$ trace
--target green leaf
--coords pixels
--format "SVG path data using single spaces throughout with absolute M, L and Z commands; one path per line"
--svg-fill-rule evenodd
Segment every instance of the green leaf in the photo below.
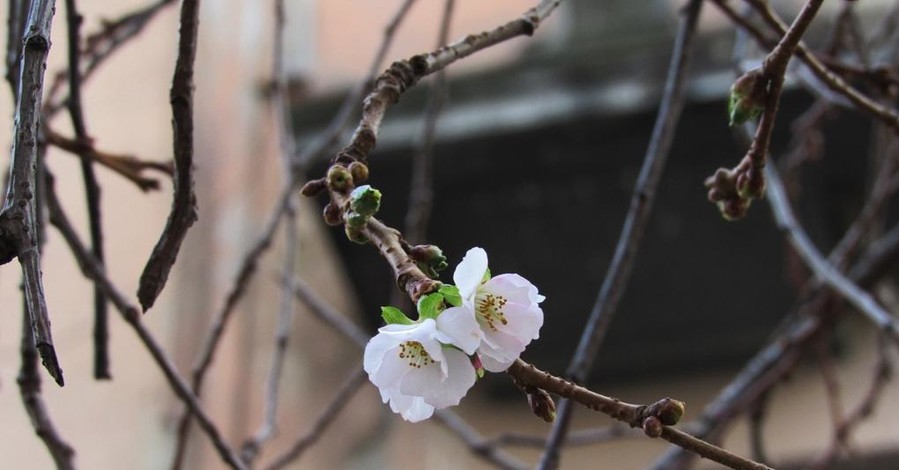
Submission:
M 444 308 L 444 296 L 439 293 L 432 293 L 420 298 L 417 305 L 420 319 L 425 319 L 427 318 L 436 319 L 439 314 Z
M 409 325 L 415 323 L 405 315 L 402 311 L 397 308 L 390 306 L 382 306 L 381 309 L 381 315 L 384 320 L 387 324 L 396 324 Z
M 455 285 L 444 284 L 438 289 L 438 293 L 442 294 L 445 300 L 449 305 L 458 307 L 462 305 L 462 299 L 458 289 Z

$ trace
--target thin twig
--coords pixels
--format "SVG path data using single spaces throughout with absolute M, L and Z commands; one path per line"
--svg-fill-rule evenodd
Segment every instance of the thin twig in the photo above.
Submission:
M 197 397 L 191 390 L 186 381 L 178 372 L 172 361 L 142 322 L 140 310 L 128 300 L 106 275 L 103 268 L 83 245 L 63 210 L 55 193 L 52 177 L 48 173 L 46 186 L 47 202 L 47 209 L 50 214 L 50 221 L 58 230 L 68 245 L 84 274 L 102 288 L 105 294 L 125 321 L 135 332 L 165 376 L 173 391 L 185 405 L 191 415 L 196 418 L 204 432 L 209 438 L 224 462 L 236 469 L 245 469 L 243 462 L 225 441 L 219 430 L 203 409 Z
M 173 167 L 172 162 L 159 162 L 142 160 L 130 155 L 115 154 L 96 149 L 91 142 L 80 142 L 58 134 L 45 123 L 43 130 L 43 135 L 46 139 L 47 143 L 65 151 L 79 156 L 83 155 L 128 179 L 134 183 L 143 191 L 158 190 L 160 185 L 157 179 L 142 176 L 145 170 L 155 171 L 171 177 L 173 173 Z
M 281 455 L 275 458 L 273 462 L 267 466 L 265 470 L 278 470 L 294 462 L 302 456 L 304 452 L 319 440 L 329 426 L 349 403 L 354 394 L 360 390 L 366 379 L 366 375 L 362 367 L 357 367 L 333 393 L 333 397 L 314 421 L 309 430 L 298 439 Z
M 21 396 L 25 410 L 30 419 L 35 432 L 43 442 L 59 470 L 71 470 L 75 468 L 74 461 L 75 452 L 72 448 L 60 435 L 51 419 L 41 394 L 41 380 L 37 364 L 37 354 L 31 329 L 28 325 L 30 319 L 26 308 L 23 304 L 22 335 L 20 348 L 21 360 L 21 366 L 17 380 Z
M 9 0 L 8 3 L 6 56 L 5 58 L 6 70 L 5 77 L 9 85 L 13 100 L 17 100 L 19 74 L 18 74 L 22 49 L 22 41 L 26 18 L 28 1 L 22 0 Z
M 879 352 L 869 388 L 856 407 L 847 415 L 835 424 L 833 436 L 830 444 L 809 467 L 812 470 L 823 470 L 830 467 L 832 462 L 837 456 L 840 448 L 845 446 L 852 431 L 856 428 L 866 419 L 871 416 L 878 401 L 883 395 L 883 390 L 892 376 L 892 367 L 888 354 L 885 337 L 881 334 L 879 344 Z
M 610 265 L 565 376 L 577 383 L 584 383 L 587 379 L 595 357 L 606 335 L 628 281 L 643 233 L 651 212 L 658 183 L 665 165 L 675 131 L 683 108 L 689 55 L 702 5 L 702 1 L 692 0 L 684 10 L 673 51 L 664 93 L 659 109 L 651 138 L 631 200 L 629 209 Z M 559 448 L 564 441 L 571 422 L 571 405 L 563 400 L 559 405 L 556 417 L 538 468 L 545 470 L 557 468 L 559 464 Z
M 85 40 L 85 49 L 82 53 L 84 59 L 81 74 L 82 82 L 87 81 L 100 66 L 124 45 L 138 36 L 156 15 L 166 7 L 175 3 L 175 0 L 159 0 L 130 12 L 115 20 L 105 21 L 99 31 L 88 35 Z M 65 107 L 68 97 L 57 99 L 57 94 L 62 91 L 68 78 L 68 70 L 57 73 L 47 92 L 46 104 L 43 111 L 45 119 L 50 119 Z
M 189 228 L 197 219 L 197 204 L 193 186 L 194 182 L 193 96 L 194 92 L 193 80 L 197 43 L 199 8 L 200 0 L 183 0 L 180 21 L 180 34 L 177 59 L 170 94 L 173 118 L 174 176 L 173 180 L 174 192 L 171 211 L 165 227 L 142 272 L 138 292 L 138 298 L 144 311 L 150 309 L 164 287 L 181 246 Z
M 447 91 L 446 70 L 441 70 L 435 74 L 434 81 L 430 85 L 429 94 L 424 116 L 424 123 L 420 143 L 413 152 L 412 163 L 412 176 L 409 200 L 405 223 L 405 232 L 407 240 L 414 245 L 423 242 L 426 238 L 433 197 L 433 158 L 435 133 L 438 119 L 442 110 Z M 446 0 L 438 36 L 437 47 L 442 46 L 448 42 L 449 29 L 454 7 L 454 0 Z
M 77 142 L 86 142 L 90 140 L 87 130 L 81 98 L 80 57 L 79 47 L 81 43 L 80 27 L 82 18 L 77 9 L 76 0 L 66 0 L 66 20 L 68 37 L 69 89 L 68 110 Z M 85 151 L 79 155 L 85 192 L 92 254 L 100 265 L 104 265 L 103 235 L 100 206 L 100 188 L 96 178 L 91 157 Z M 93 374 L 96 379 L 110 379 L 108 342 L 108 303 L 100 288 L 94 285 L 94 322 L 93 335 L 94 355 Z
M 243 443 L 241 450 L 241 457 L 249 466 L 257 456 L 263 444 L 275 436 L 277 429 L 277 413 L 280 385 L 294 312 L 294 298 L 292 284 L 296 263 L 298 236 L 296 212 L 296 199 L 291 197 L 284 213 L 285 223 L 285 233 L 284 274 L 281 286 L 281 302 L 270 370 L 265 385 L 263 422 L 254 434 Z M 274 0 L 273 64 L 272 69 L 275 95 L 271 101 L 271 107 L 286 177 L 291 178 L 291 160 L 295 144 L 292 134 L 292 127 L 289 122 L 290 110 L 286 79 L 283 67 L 283 36 L 285 17 L 283 0 Z
M 479 456 L 490 462 L 499 468 L 506 470 L 522 470 L 528 467 L 510 454 L 503 451 L 486 439 L 475 429 L 469 425 L 460 417 L 456 414 L 444 409 L 445 410 L 436 410 L 433 417 L 462 440 L 471 450 L 474 454 Z
M 768 198 L 779 229 L 784 232 L 788 240 L 803 260 L 818 278 L 851 304 L 871 322 L 886 333 L 894 341 L 899 341 L 899 322 L 866 292 L 833 267 L 821 254 L 809 239 L 804 230 L 796 220 L 786 198 L 782 184 L 776 170 L 770 165 L 765 168 L 765 174 L 768 181 Z
M 19 87 L 14 119 L 15 125 L 10 176 L 5 203 L 0 218 L 0 263 L 6 263 L 17 257 L 23 272 L 25 287 L 25 297 L 36 347 L 48 372 L 61 387 L 64 383 L 63 374 L 54 348 L 41 275 L 41 262 L 37 236 L 40 221 L 36 208 L 36 169 L 38 165 L 37 145 L 40 128 L 40 108 L 46 61 L 49 52 L 52 17 L 54 6 L 54 0 L 36 0 L 31 3 L 22 43 L 22 55 L 18 81 Z

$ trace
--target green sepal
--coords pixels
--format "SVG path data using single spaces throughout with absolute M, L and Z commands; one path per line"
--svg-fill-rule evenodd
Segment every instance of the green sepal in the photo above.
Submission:
M 436 319 L 439 314 L 444 310 L 444 297 L 442 294 L 434 292 L 420 298 L 417 306 L 419 314 L 419 319 Z
M 462 305 L 462 298 L 457 287 L 453 285 L 448 284 L 444 284 L 436 291 L 444 296 L 445 302 L 452 306 L 457 307 Z
M 490 271 L 489 268 L 487 268 L 481 282 L 482 284 L 490 280 L 492 276 Z
M 350 204 L 352 210 L 364 216 L 369 217 L 374 215 L 379 209 L 382 195 L 380 191 L 371 187 L 370 185 L 363 185 L 354 189 L 350 195 Z
M 410 325 L 414 323 L 411 319 L 406 316 L 402 311 L 397 308 L 390 306 L 381 306 L 381 315 L 384 320 L 387 324 L 393 324 Z

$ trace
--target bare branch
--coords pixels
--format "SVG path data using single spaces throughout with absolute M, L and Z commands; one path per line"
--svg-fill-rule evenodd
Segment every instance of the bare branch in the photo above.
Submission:
M 164 287 L 183 240 L 189 228 L 197 219 L 197 205 L 194 191 L 193 162 L 194 147 L 193 136 L 193 79 L 197 42 L 199 7 L 199 0 L 183 0 L 180 21 L 181 26 L 178 53 L 170 95 L 173 116 L 174 158 L 174 194 L 171 211 L 165 227 L 142 273 L 138 290 L 138 298 L 144 311 L 150 309 Z
M 652 135 L 631 199 L 630 206 L 611 262 L 574 354 L 565 375 L 576 383 L 584 383 L 587 379 L 595 357 L 607 333 L 620 299 L 626 288 L 647 221 L 651 212 L 657 188 L 684 104 L 684 96 L 689 55 L 702 5 L 701 1 L 694 0 L 689 3 L 683 13 L 672 56 L 662 102 L 659 108 Z M 561 401 L 539 468 L 546 470 L 557 468 L 559 464 L 559 449 L 567 434 L 571 419 L 571 405 L 566 401 Z
M 15 113 L 15 127 L 10 178 L 5 202 L 0 218 L 0 261 L 6 263 L 16 256 L 22 268 L 25 287 L 25 297 L 36 348 L 39 352 L 44 366 L 60 387 L 64 384 L 63 373 L 56 356 L 41 276 L 41 263 L 37 237 L 39 220 L 35 204 L 37 156 L 37 145 L 40 126 L 40 110 L 45 68 L 50 46 L 50 36 L 54 0 L 35 0 L 30 7 L 22 41 L 23 49 L 18 81 L 19 87 Z

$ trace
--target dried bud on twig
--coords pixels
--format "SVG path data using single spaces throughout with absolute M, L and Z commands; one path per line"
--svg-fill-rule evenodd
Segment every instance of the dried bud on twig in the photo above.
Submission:
M 349 166 L 349 170 L 355 184 L 359 184 L 367 180 L 369 176 L 369 170 L 367 166 L 363 163 L 358 161 L 353 161 Z
M 550 395 L 544 390 L 540 388 L 532 386 L 528 386 L 526 389 L 527 397 L 529 405 L 533 413 L 538 417 L 549 423 L 553 422 L 556 417 L 556 409 L 554 401 Z
M 302 195 L 308 197 L 313 197 L 317 195 L 327 187 L 326 183 L 324 179 L 315 179 L 310 181 L 309 181 L 302 187 L 301 192 Z

